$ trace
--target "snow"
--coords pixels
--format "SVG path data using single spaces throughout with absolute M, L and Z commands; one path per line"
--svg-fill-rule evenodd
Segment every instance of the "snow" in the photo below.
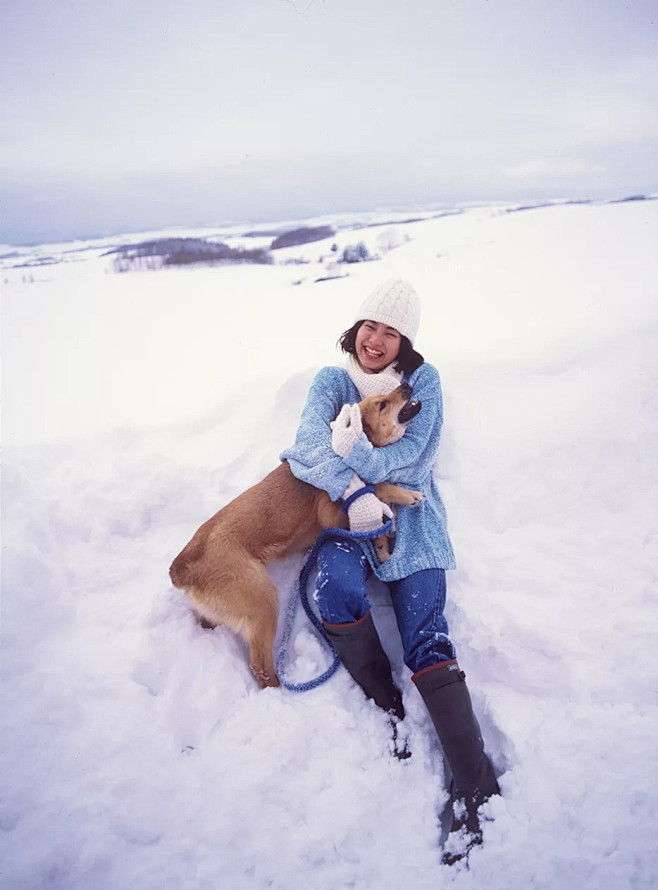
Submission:
M 68 263 L 61 250 L 30 276 L 6 263 L 3 272 L 3 409 L 2 792 L 0 796 L 0 886 L 8 888 L 225 890 L 435 887 L 651 888 L 658 879 L 656 552 L 656 374 L 658 201 L 552 206 L 514 214 L 495 206 L 396 226 L 404 237 L 381 261 L 349 267 L 350 277 L 315 284 L 331 243 L 310 244 L 287 252 L 310 261 L 304 266 L 206 268 L 114 275 L 100 245 Z M 366 291 L 391 274 L 409 277 L 423 297 L 423 320 L 417 346 L 442 372 L 446 414 L 437 472 L 459 566 L 449 574 L 447 615 L 503 794 L 489 803 L 484 846 L 471 854 L 470 869 L 440 866 L 438 814 L 447 798 L 441 757 L 424 707 L 404 666 L 386 590 L 374 585 L 375 615 L 404 693 L 411 760 L 391 758 L 385 720 L 340 670 L 327 685 L 303 695 L 256 688 L 241 643 L 226 630 L 204 631 L 167 577 L 168 565 L 201 522 L 272 468 L 293 435 L 310 380 L 318 366 L 340 360 L 333 347 Z M 293 679 L 306 679 L 324 669 L 328 658 L 301 614 L 291 650 Z M 301 556 L 271 566 L 284 615 Z M 382 230 L 370 216 L 365 227 L 336 237 L 375 247 Z

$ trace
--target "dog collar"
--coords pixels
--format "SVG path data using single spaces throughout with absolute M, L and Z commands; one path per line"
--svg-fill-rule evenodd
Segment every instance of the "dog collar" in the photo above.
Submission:
M 364 486 L 351 494 L 344 500 L 341 506 L 343 513 L 347 514 L 349 507 L 355 500 L 364 495 L 370 493 L 375 494 L 375 487 L 371 485 L 364 485 Z

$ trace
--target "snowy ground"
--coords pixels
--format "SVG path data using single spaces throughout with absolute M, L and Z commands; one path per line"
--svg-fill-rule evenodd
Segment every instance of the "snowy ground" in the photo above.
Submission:
M 404 237 L 381 261 L 350 267 L 350 277 L 315 284 L 326 242 L 288 251 L 313 261 L 306 266 L 242 267 L 112 275 L 98 249 L 79 262 L 45 265 L 29 276 L 7 268 L 3 274 L 3 544 L 0 879 L 3 890 L 181 890 L 396 888 L 651 888 L 658 882 L 656 527 L 658 201 L 595 206 L 557 206 L 510 214 L 494 208 L 397 226 Z M 402 763 L 390 757 L 384 720 L 340 671 L 326 686 L 305 695 L 255 688 L 241 643 L 222 629 L 204 632 L 167 578 L 168 564 L 202 520 L 275 466 L 279 451 L 291 441 L 313 370 L 339 358 L 333 347 L 366 291 L 392 274 L 407 276 L 422 294 L 423 319 L 417 347 L 442 371 L 446 416 L 438 473 L 460 568 L 449 575 L 448 617 L 504 796 L 491 802 L 484 847 L 472 853 L 470 871 L 439 865 L 437 814 L 446 798 L 441 760 L 427 716 L 404 666 L 384 588 L 373 588 L 376 616 L 404 692 L 413 758 Z M 300 619 L 291 669 L 301 679 L 325 666 L 324 652 Z M 284 609 L 300 559 L 272 566 Z M 375 226 L 339 236 L 375 246 L 382 229 Z

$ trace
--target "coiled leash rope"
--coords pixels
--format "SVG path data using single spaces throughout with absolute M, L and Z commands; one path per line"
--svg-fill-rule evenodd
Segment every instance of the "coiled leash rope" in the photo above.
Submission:
M 308 599 L 308 582 L 312 569 L 316 562 L 320 548 L 328 538 L 339 538 L 351 540 L 366 540 L 378 537 L 391 529 L 393 523 L 389 520 L 378 529 L 366 532 L 355 532 L 339 528 L 328 528 L 321 533 L 305 559 L 289 602 L 281 645 L 277 659 L 277 672 L 281 686 L 291 692 L 306 692 L 327 682 L 336 671 L 340 663 L 334 646 L 327 636 L 322 623 L 313 610 Z M 332 663 L 322 674 L 310 680 L 295 684 L 285 678 L 285 665 L 290 640 L 296 616 L 298 599 L 300 600 L 308 618 L 320 637 L 332 654 Z M 354 499 L 364 494 L 374 492 L 373 486 L 365 486 L 343 501 L 342 508 L 345 513 Z

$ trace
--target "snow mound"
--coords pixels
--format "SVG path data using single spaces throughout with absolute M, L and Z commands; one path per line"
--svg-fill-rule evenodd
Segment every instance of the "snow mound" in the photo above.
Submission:
M 253 890 L 269 887 L 358 888 L 514 887 L 651 888 L 658 879 L 657 700 L 655 458 L 658 431 L 656 261 L 658 202 L 551 207 L 513 215 L 484 209 L 404 225 L 405 239 L 380 262 L 359 264 L 346 279 L 314 285 L 311 274 L 299 285 L 289 267 L 207 269 L 111 276 L 93 251 L 83 265 L 54 267 L 37 282 L 13 282 L 3 297 L 4 398 L 0 882 L 6 888 Z M 256 688 L 242 643 L 224 629 L 203 630 L 167 575 L 168 565 L 201 522 L 276 465 L 278 453 L 291 441 L 314 369 L 336 359 L 333 347 L 364 291 L 390 275 L 409 276 L 424 298 L 419 348 L 442 374 L 446 413 L 437 477 L 446 505 L 459 568 L 449 575 L 447 616 L 503 793 L 488 804 L 484 846 L 471 855 L 470 870 L 440 866 L 438 816 L 447 798 L 442 757 L 403 659 L 385 586 L 372 585 L 376 619 L 404 695 L 411 760 L 391 758 L 386 720 L 340 670 L 327 685 L 303 695 Z M 300 614 L 290 657 L 302 677 L 324 669 L 326 656 Z M 271 566 L 284 616 L 300 557 Z M 366 242 L 379 233 L 375 224 L 360 231 Z

